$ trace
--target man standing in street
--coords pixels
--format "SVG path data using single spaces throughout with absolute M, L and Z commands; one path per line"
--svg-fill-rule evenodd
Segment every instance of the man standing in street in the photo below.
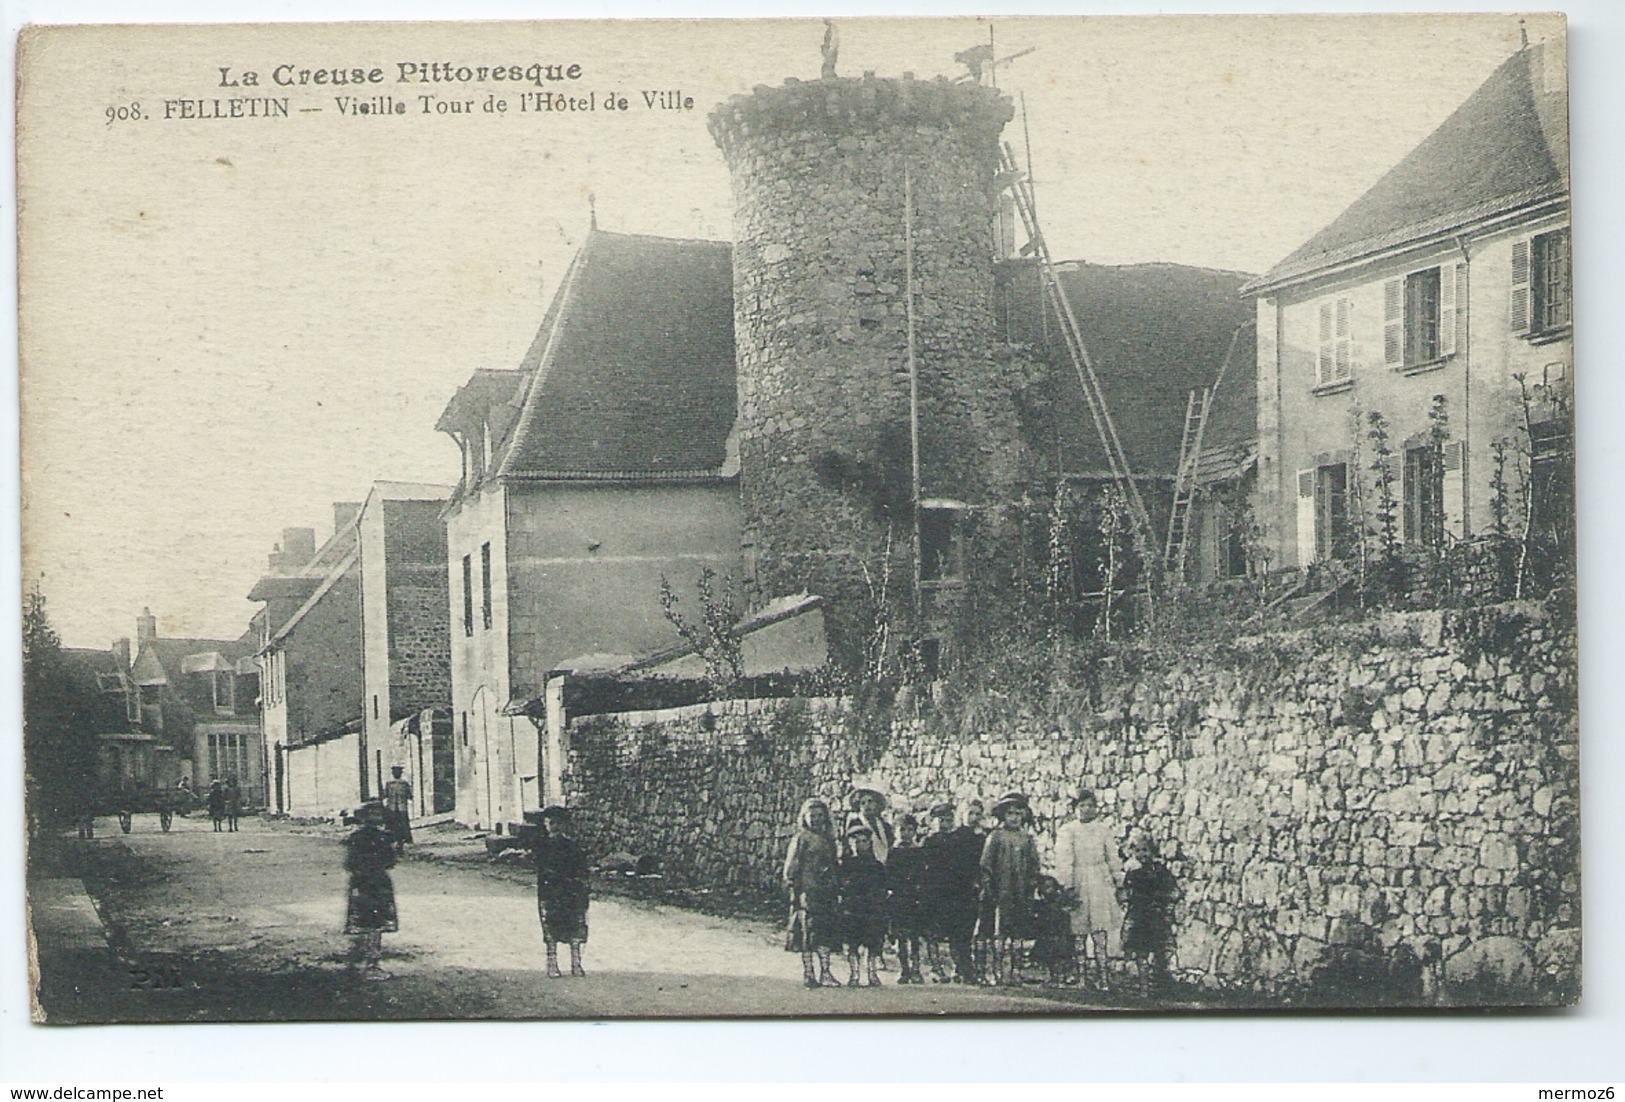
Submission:
M 404 852 L 404 845 L 412 841 L 410 820 L 413 792 L 411 784 L 403 778 L 403 766 L 391 766 L 392 779 L 384 784 L 383 795 L 387 829 L 398 856 Z

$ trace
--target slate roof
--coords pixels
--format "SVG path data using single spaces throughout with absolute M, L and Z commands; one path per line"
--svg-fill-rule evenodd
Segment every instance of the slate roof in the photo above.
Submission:
M 735 348 L 733 330 L 731 246 L 727 243 L 611 233 L 594 229 L 577 253 L 521 366 L 524 377 L 514 429 L 492 449 L 496 474 L 509 478 L 687 478 L 716 476 L 722 468 L 735 415 Z
M 1565 46 L 1557 41 L 1530 46 L 1509 58 L 1442 124 L 1331 223 L 1244 290 L 1255 293 L 1295 281 L 1318 270 L 1535 204 L 1566 196 L 1570 187 Z
M 197 658 L 208 664 L 210 655 L 231 661 L 254 653 L 255 647 L 249 631 L 235 640 L 208 639 L 159 636 L 141 645 L 132 665 L 131 676 L 135 683 L 143 685 L 168 684 L 185 672 L 188 658 Z
M 486 418 L 491 425 L 494 441 L 506 436 L 519 409 L 518 400 L 522 393 L 520 389 L 525 374 L 517 369 L 499 370 L 482 368 L 475 371 L 466 384 L 458 388 L 436 424 L 437 431 L 452 432 L 461 430 L 467 420 Z
M 1188 394 L 1192 389 L 1214 385 L 1228 353 L 1232 361 L 1211 409 L 1205 444 L 1256 434 L 1256 338 L 1251 326 L 1236 332 L 1252 319 L 1252 307 L 1238 294 L 1246 274 L 1165 263 L 1108 266 L 1079 263 L 1058 265 L 1059 278 L 1074 313 L 1134 476 L 1172 478 L 1178 464 Z M 1074 476 L 1103 476 L 1111 470 L 1075 372 L 1051 323 L 1049 348 L 1057 379 L 1056 413 L 1062 468 Z M 1019 284 L 1028 311 L 1037 309 L 1038 284 L 1030 262 L 1010 261 L 999 265 L 999 279 Z

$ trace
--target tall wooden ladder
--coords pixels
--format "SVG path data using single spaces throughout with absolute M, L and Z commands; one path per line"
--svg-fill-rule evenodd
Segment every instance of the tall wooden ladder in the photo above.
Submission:
M 1204 433 L 1213 394 L 1212 387 L 1189 391 L 1182 435 L 1180 458 L 1175 479 L 1164 558 L 1165 575 L 1173 585 L 1183 580 L 1187 553 L 1191 513 L 1199 488 L 1198 474 Z
M 1018 168 L 1012 147 L 1007 142 L 1002 145 L 1001 178 L 1012 192 L 1032 253 L 1038 262 L 1043 290 L 1055 316 L 1106 457 L 1112 477 L 1124 494 L 1135 530 L 1136 540 L 1150 555 L 1155 539 L 1150 519 L 1089 356 L 1076 316 L 1057 277 L 1052 258 L 1038 223 L 1030 179 Z

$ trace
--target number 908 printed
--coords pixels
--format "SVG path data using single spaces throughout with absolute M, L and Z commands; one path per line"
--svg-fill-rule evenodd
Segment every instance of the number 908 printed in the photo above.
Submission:
M 120 104 L 110 105 L 104 110 L 105 124 L 110 127 L 115 123 L 138 121 L 147 117 L 144 113 L 140 103 L 133 101 L 127 104 Z

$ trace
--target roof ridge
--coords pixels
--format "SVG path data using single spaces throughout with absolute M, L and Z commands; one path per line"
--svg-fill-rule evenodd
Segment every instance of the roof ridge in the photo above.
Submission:
M 1248 293 L 1294 281 L 1323 269 L 1331 268 L 1385 243 L 1398 244 L 1424 232 L 1435 232 L 1517 206 L 1520 196 L 1568 192 L 1566 136 L 1561 150 L 1555 146 L 1553 109 L 1562 104 L 1561 118 L 1566 122 L 1567 85 L 1554 88 L 1536 80 L 1535 66 L 1548 64 L 1546 42 L 1515 51 L 1505 59 L 1435 127 L 1329 221 L 1248 287 Z
M 543 381 L 549 372 L 559 336 L 568 317 L 568 304 L 573 297 L 580 273 L 587 265 L 595 240 L 604 232 L 595 229 L 590 232 L 573 258 L 543 320 L 543 327 L 550 327 L 546 341 L 531 376 L 520 388 L 524 394 L 518 418 L 504 445 L 504 453 L 493 474 L 501 478 L 511 473 L 513 458 L 520 453 L 538 414 L 537 398 Z

